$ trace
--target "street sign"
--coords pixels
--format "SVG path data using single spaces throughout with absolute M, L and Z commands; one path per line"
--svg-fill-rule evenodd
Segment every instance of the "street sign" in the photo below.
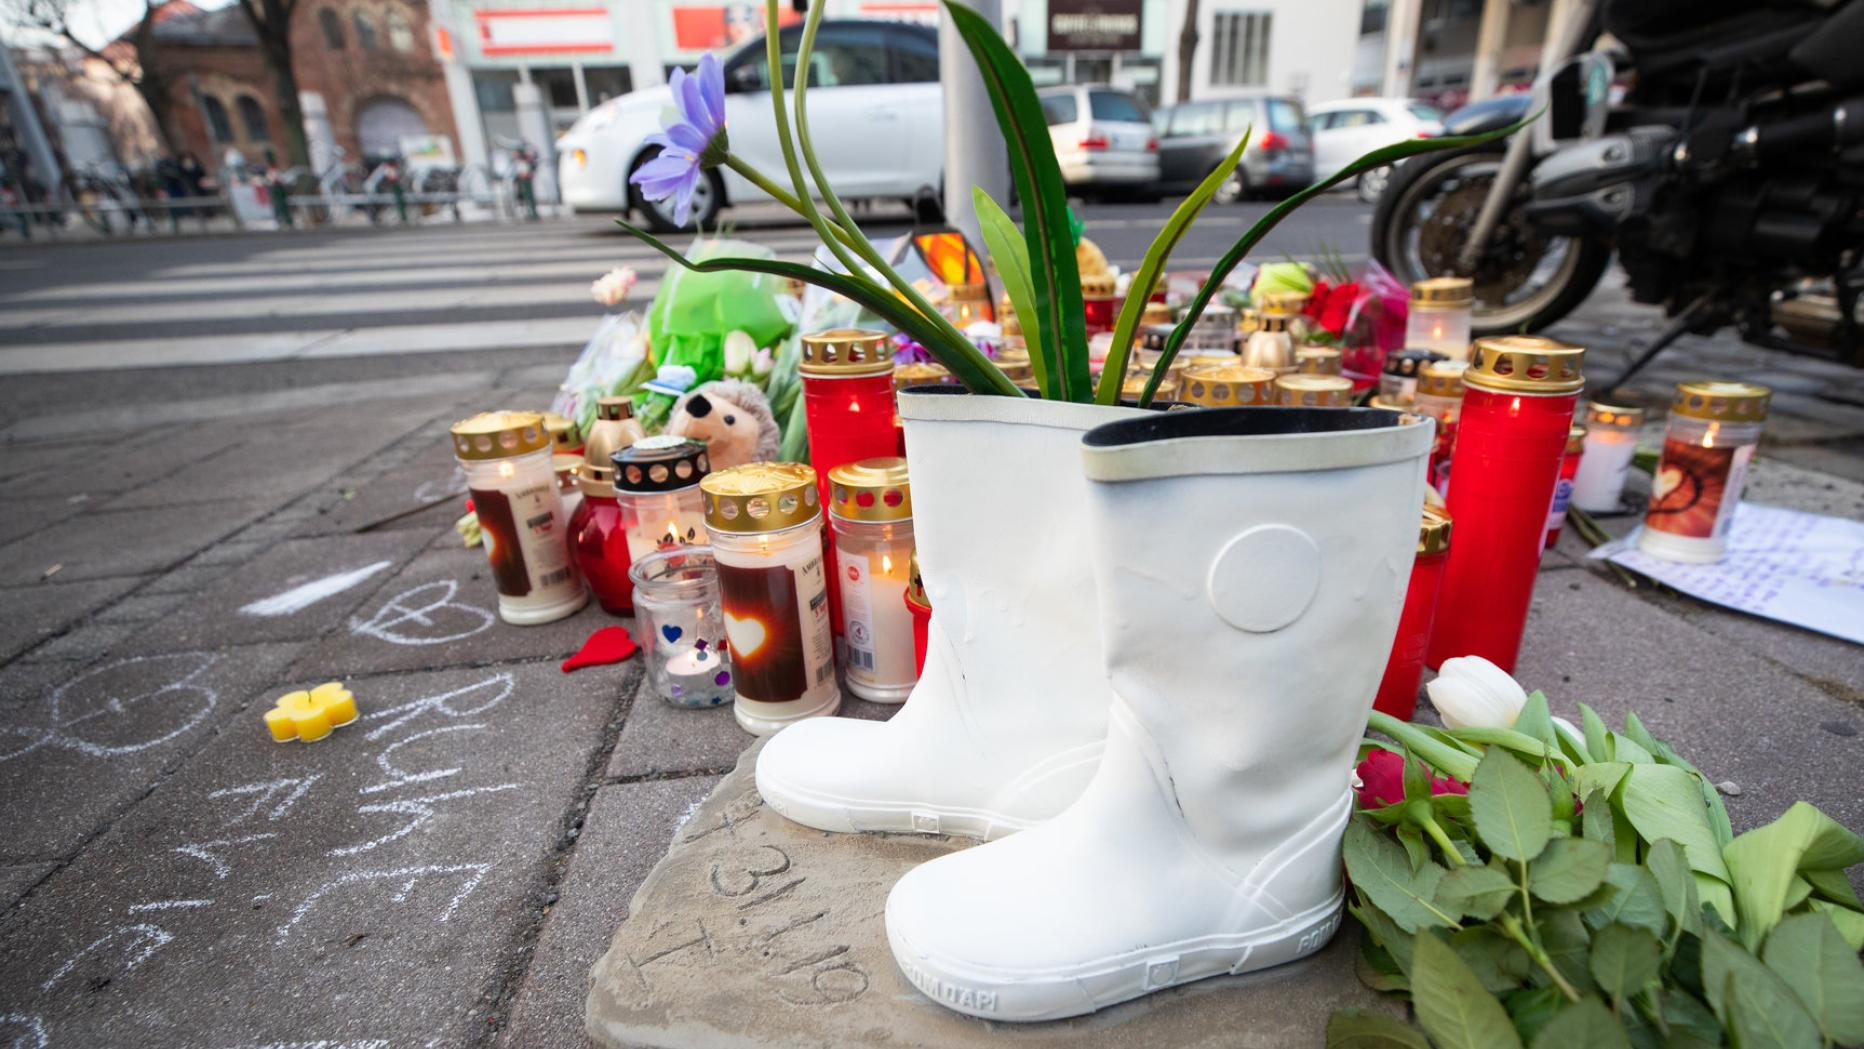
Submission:
M 1050 0 L 1047 7 L 1047 51 L 1052 52 L 1082 51 L 1103 52 L 1128 52 L 1141 50 L 1143 0 Z

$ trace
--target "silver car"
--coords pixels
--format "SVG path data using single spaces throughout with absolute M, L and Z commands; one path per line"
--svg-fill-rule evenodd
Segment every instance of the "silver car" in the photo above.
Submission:
M 1103 85 L 1072 85 L 1041 90 L 1039 97 L 1063 178 L 1071 189 L 1094 190 L 1132 189 L 1151 192 L 1159 179 L 1160 168 L 1158 145 L 1147 104 L 1128 91 Z
M 1314 180 L 1314 160 L 1311 139 L 1301 102 L 1288 96 L 1261 96 L 1188 102 L 1161 109 L 1153 120 L 1158 133 L 1162 188 L 1168 191 L 1181 191 L 1195 186 L 1234 149 L 1238 137 L 1253 126 L 1254 134 L 1233 176 L 1220 187 L 1215 200 L 1226 203 L 1265 193 L 1285 194 L 1308 186 Z

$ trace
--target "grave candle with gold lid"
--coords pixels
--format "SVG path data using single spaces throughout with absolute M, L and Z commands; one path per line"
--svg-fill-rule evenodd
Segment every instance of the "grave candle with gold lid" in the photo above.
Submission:
M 1453 360 L 1466 361 L 1470 358 L 1473 297 L 1473 286 L 1470 278 L 1453 276 L 1422 279 L 1411 286 L 1404 344 L 1407 348 L 1423 349 L 1441 353 Z
M 1204 407 L 1238 407 L 1271 405 L 1275 403 L 1275 374 L 1267 370 L 1233 363 L 1219 364 L 1202 364 L 1186 369 L 1178 393 L 1177 400 Z
M 1769 409 L 1771 389 L 1761 385 L 1740 382 L 1708 381 L 1678 384 L 1669 414 L 1661 457 L 1652 479 L 1652 490 L 1638 542 L 1640 550 L 1668 560 L 1703 563 L 1721 560 L 1726 554 L 1728 530 L 1745 485 L 1746 473 Z
M 1278 404 L 1284 406 L 1341 408 L 1350 406 L 1353 393 L 1352 381 L 1342 376 L 1301 374 L 1288 374 L 1277 377 L 1274 382 Z
M 844 673 L 847 689 L 861 698 L 883 703 L 903 703 L 918 678 L 914 665 L 912 619 L 904 599 L 910 580 L 910 563 L 913 550 L 912 507 L 906 460 L 896 457 L 868 459 L 835 467 L 830 473 L 829 519 L 836 549 L 835 563 L 844 621 Z
M 1280 374 L 1292 372 L 1296 366 L 1293 341 L 1289 328 L 1292 317 L 1289 313 L 1266 311 L 1258 313 L 1258 329 L 1250 334 L 1242 347 L 1240 363 L 1252 367 L 1265 368 Z
M 551 463 L 550 440 L 541 413 L 517 411 L 484 412 L 454 424 L 451 430 L 455 453 L 464 468 L 499 598 L 500 617 L 519 626 L 553 622 L 580 610 L 589 600 L 566 543 L 567 524 Z
M 1585 414 L 1586 435 L 1583 455 L 1573 482 L 1571 505 L 1590 514 L 1621 510 L 1625 483 L 1635 454 L 1646 413 L 1642 407 L 1617 405 L 1591 400 Z

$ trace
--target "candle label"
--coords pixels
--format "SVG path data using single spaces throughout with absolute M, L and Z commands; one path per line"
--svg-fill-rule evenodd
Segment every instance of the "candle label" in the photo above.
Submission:
M 834 663 L 823 561 L 819 554 L 799 564 L 754 567 L 718 563 L 722 607 L 737 694 L 754 702 L 777 703 L 798 700 L 834 677 Z
M 1574 482 L 1570 479 L 1563 477 L 1557 481 L 1547 520 L 1547 529 L 1553 530 L 1562 528 L 1574 486 Z
M 560 518 L 560 506 L 553 483 L 509 490 L 469 489 L 485 540 L 498 593 L 508 597 L 522 597 L 541 591 L 573 584 L 575 576 Z
M 1708 539 L 1724 534 L 1745 484 L 1745 475 L 1755 447 L 1752 443 L 1735 447 L 1708 447 L 1674 439 L 1666 439 L 1646 512 L 1645 525 L 1651 529 L 1683 537 Z
M 911 615 L 904 603 L 908 569 L 904 556 L 889 565 L 881 555 L 869 556 L 841 548 L 837 549 L 846 645 L 845 667 L 849 682 L 881 688 L 895 688 L 912 683 L 916 678 Z

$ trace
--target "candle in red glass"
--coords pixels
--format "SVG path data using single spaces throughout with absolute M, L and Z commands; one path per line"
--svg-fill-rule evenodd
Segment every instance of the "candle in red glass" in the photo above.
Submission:
M 1567 444 L 1548 517 L 1544 547 L 1550 549 L 1555 545 L 1563 526 L 1574 485 L 1574 481 L 1581 466 L 1587 430 L 1583 425 L 1575 424 L 1570 429 Z
M 1447 506 L 1456 524 L 1456 540 L 1445 565 L 1437 619 L 1427 651 L 1427 664 L 1435 668 L 1448 658 L 1478 654 L 1505 670 L 1514 669 L 1537 572 L 1550 508 L 1583 379 L 1581 372 L 1584 349 L 1537 336 L 1505 336 L 1477 340 L 1464 380 L 1466 390 L 1456 437 Z
M 1402 720 L 1410 720 L 1414 714 L 1426 650 L 1434 620 L 1443 568 L 1450 542 L 1451 520 L 1443 511 L 1427 506 L 1423 512 L 1417 549 L 1397 630 L 1385 672 L 1375 698 L 1375 709 Z
M 586 461 L 577 474 L 583 497 L 569 521 L 568 533 L 571 555 L 603 610 L 623 615 L 632 613 L 632 583 L 629 577 L 631 559 L 620 507 L 615 496 L 613 466 Z
M 922 582 L 915 552 L 909 559 L 909 583 L 903 595 L 906 606 L 912 617 L 915 661 L 915 674 L 922 674 L 928 648 L 928 631 L 931 614 L 931 607 Z
M 1089 338 L 1098 333 L 1112 331 L 1116 323 L 1121 301 L 1115 294 L 1116 280 L 1111 274 L 1082 275 L 1081 282 L 1085 315 L 1085 332 Z
M 901 443 L 895 414 L 892 347 L 885 332 L 845 327 L 802 336 L 799 369 L 802 378 L 805 416 L 811 464 L 815 470 L 821 507 L 830 504 L 828 474 L 834 467 L 863 459 L 898 455 Z M 828 587 L 833 633 L 842 634 L 843 625 L 838 588 Z M 827 543 L 825 555 L 829 578 L 835 578 L 834 546 Z

